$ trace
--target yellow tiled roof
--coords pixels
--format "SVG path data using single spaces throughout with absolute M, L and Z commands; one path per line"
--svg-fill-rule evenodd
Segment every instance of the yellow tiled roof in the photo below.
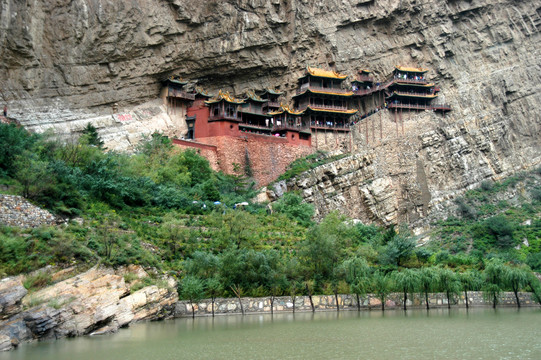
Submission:
M 262 102 L 268 101 L 264 99 L 263 99 L 259 96 L 254 93 L 256 92 L 249 90 L 251 91 L 247 91 L 246 94 L 247 99 L 244 100 L 251 99 L 255 101 Z
M 203 96 L 208 97 L 212 97 L 213 95 L 204 90 L 200 87 L 196 86 L 195 88 L 195 92 Z
M 238 99 L 229 94 L 229 92 L 220 90 L 218 94 L 215 98 L 208 100 L 210 101 L 205 101 L 205 103 L 210 104 L 219 102 L 219 101 L 223 100 L 230 103 L 236 104 L 240 104 L 244 103 L 244 100 L 240 99 Z
M 291 109 L 288 105 L 281 104 L 279 110 L 272 112 L 267 113 L 270 115 L 277 115 L 281 114 L 285 112 L 289 113 L 290 115 L 294 115 L 298 116 L 303 114 L 304 112 L 304 110 L 300 111 L 296 111 Z
M 357 112 L 359 110 L 353 109 L 343 110 L 325 109 L 319 109 L 308 106 L 307 109 L 309 109 L 316 112 L 327 112 L 345 114 L 353 114 Z
M 396 69 L 400 71 L 407 72 L 413 72 L 424 73 L 428 71 L 428 69 L 418 68 L 411 67 L 395 66 Z
M 307 71 L 310 75 L 320 77 L 331 78 L 340 79 L 342 80 L 347 78 L 347 75 L 341 74 L 335 71 L 331 71 L 318 68 L 313 68 L 309 66 L 307 66 Z

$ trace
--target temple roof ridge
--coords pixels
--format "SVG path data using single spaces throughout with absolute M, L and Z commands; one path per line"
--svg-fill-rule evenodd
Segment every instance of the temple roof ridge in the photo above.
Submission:
M 234 104 L 240 104 L 244 103 L 244 99 L 238 99 L 234 97 L 227 91 L 219 90 L 218 95 L 213 98 L 207 101 L 204 102 L 208 104 L 216 103 L 222 100 Z
M 333 70 L 326 70 L 324 69 L 307 66 L 306 69 L 308 74 L 309 74 L 316 77 L 321 77 L 338 79 L 343 80 L 347 78 L 349 76 L 345 75 Z
M 427 73 L 428 69 L 412 67 L 408 67 L 397 65 L 395 66 L 396 70 L 406 72 Z

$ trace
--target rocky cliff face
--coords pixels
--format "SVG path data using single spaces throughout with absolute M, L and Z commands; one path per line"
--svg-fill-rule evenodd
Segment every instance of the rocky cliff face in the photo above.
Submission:
M 105 268 L 93 268 L 82 274 L 75 276 L 28 295 L 22 284 L 22 277 L 3 279 L 0 283 L 0 351 L 9 350 L 21 342 L 38 339 L 69 337 L 91 334 L 100 334 L 112 332 L 140 320 L 153 320 L 172 317 L 175 304 L 178 299 L 173 279 L 170 284 L 172 291 L 155 285 L 144 287 L 132 294 L 122 275 L 129 272 L 137 278 L 149 276 L 141 267 L 131 266 L 129 268 L 117 271 Z M 67 275 L 65 270 L 56 274 L 52 278 Z
M 179 129 L 179 122 L 167 115 L 161 103 L 147 103 L 158 96 L 161 78 L 174 73 L 211 90 L 223 87 L 238 92 L 248 88 L 276 87 L 289 92 L 307 64 L 333 68 L 352 75 L 360 68 L 371 68 L 376 77 L 384 78 L 397 64 L 421 66 L 431 69 L 427 75 L 442 86 L 441 100 L 451 104 L 453 112 L 444 119 L 428 114 L 411 117 L 406 114 L 397 131 L 394 115 L 387 113 L 359 125 L 354 138 L 357 151 L 370 156 L 374 165 L 374 185 L 380 184 L 395 202 L 395 213 L 389 221 L 421 216 L 429 210 L 432 202 L 491 177 L 496 178 L 540 163 L 541 106 L 538 99 L 541 88 L 540 46 L 541 1 L 491 0 L 401 0 L 331 0 L 318 2 L 303 0 L 240 0 L 195 2 L 184 0 L 134 0 L 130 1 L 78 0 L 24 1 L 0 0 L 0 53 L 2 94 L 12 116 L 31 129 L 42 130 L 52 126 L 57 132 L 77 131 L 91 119 L 114 147 L 129 148 L 142 131 Z M 131 118 L 127 123 L 111 116 L 111 105 L 116 102 Z M 146 104 L 136 112 L 132 106 Z

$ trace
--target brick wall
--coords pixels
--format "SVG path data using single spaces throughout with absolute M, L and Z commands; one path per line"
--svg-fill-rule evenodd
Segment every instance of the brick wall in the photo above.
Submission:
M 305 145 L 297 145 L 289 143 L 286 138 L 269 136 L 250 133 L 242 133 L 240 137 L 232 136 L 221 136 L 209 137 L 198 139 L 198 143 L 211 145 L 215 147 L 217 151 L 206 150 L 199 147 L 200 154 L 208 159 L 213 164 L 212 158 L 215 157 L 215 169 L 230 174 L 235 174 L 236 169 L 242 174 L 249 168 L 254 179 L 259 186 L 263 186 L 274 180 L 286 170 L 288 164 L 296 159 L 310 154 L 315 151 L 312 147 Z M 196 143 L 187 141 L 181 144 L 175 141 L 176 146 L 188 147 L 187 146 L 197 147 Z

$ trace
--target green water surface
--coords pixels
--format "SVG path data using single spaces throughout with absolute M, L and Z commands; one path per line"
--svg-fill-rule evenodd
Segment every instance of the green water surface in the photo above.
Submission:
M 136 324 L 113 335 L 86 337 L 39 342 L 21 345 L 17 350 L 7 353 L 0 353 L 0 360 L 27 359 L 53 360 L 72 359 L 84 360 L 131 359 L 304 359 L 541 359 L 541 308 L 514 309 L 499 309 L 479 308 L 474 310 L 454 309 L 393 311 L 331 312 L 268 315 L 218 316 L 214 318 L 179 319 L 168 321 Z

